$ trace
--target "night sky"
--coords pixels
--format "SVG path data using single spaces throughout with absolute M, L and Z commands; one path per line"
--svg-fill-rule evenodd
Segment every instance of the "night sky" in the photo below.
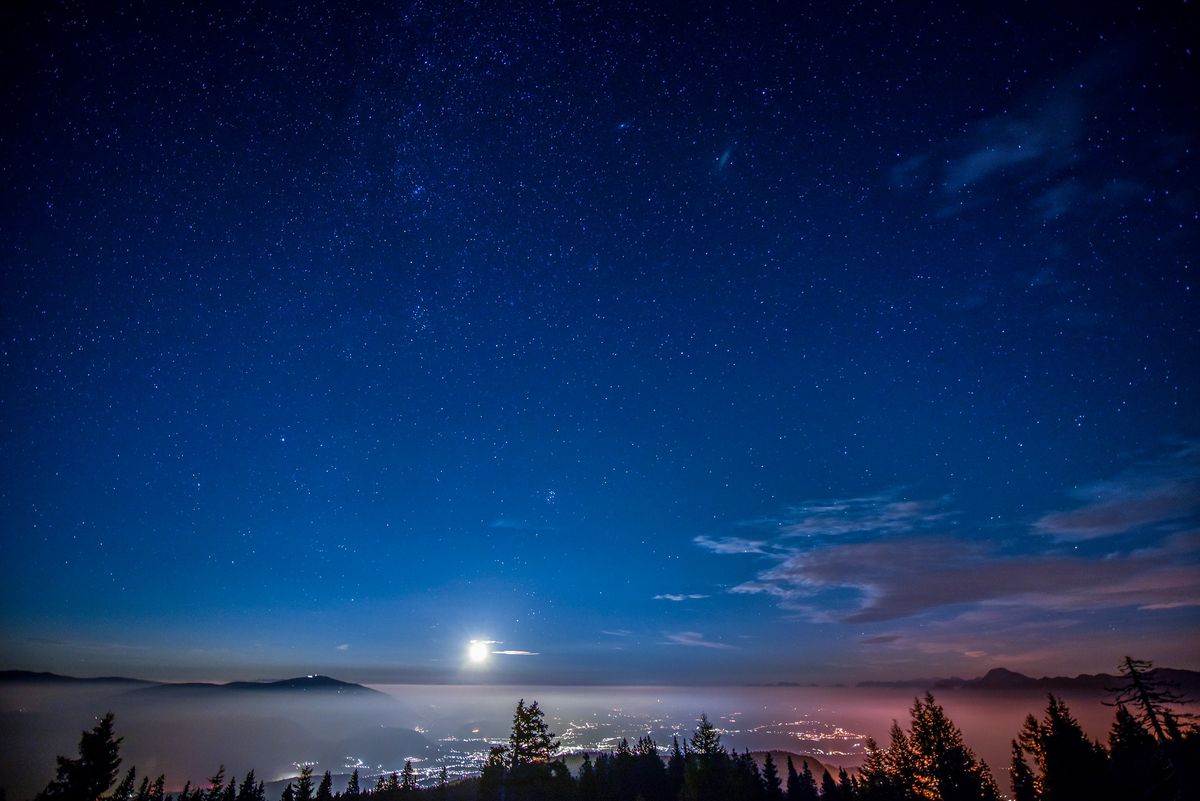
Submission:
M 1112 670 L 1126 652 L 1176 667 L 1200 667 L 1200 398 L 1197 18 L 1194 5 L 1135 4 L 747 3 L 674 13 L 646 3 L 326 3 L 285 14 L 267 4 L 129 3 L 114 11 L 83 2 L 18 3 L 4 13 L 0 334 L 0 667 L 166 678 L 258 678 L 321 672 L 356 681 L 733 683 L 980 674 L 998 664 L 1032 674 Z M 482 666 L 466 663 L 471 639 L 493 651 Z

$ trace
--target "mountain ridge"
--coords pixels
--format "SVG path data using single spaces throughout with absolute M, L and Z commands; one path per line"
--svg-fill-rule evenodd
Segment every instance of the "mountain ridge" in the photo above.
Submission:
M 893 681 L 860 681 L 856 686 L 866 688 L 916 688 L 934 690 L 1029 690 L 1033 689 L 1056 690 L 1074 689 L 1108 691 L 1122 686 L 1127 681 L 1123 676 L 1104 673 L 1034 678 L 1003 667 L 995 667 L 979 678 L 967 679 L 958 677 L 938 678 L 922 678 Z M 1176 685 L 1181 689 L 1192 692 L 1200 691 L 1200 671 L 1171 668 L 1155 668 L 1146 674 L 1154 681 Z
M 22 682 L 52 684 L 122 684 L 139 685 L 131 691 L 137 693 L 166 693 L 224 691 L 289 691 L 346 693 L 386 695 L 376 690 L 354 683 L 342 681 L 325 675 L 315 674 L 276 680 L 257 681 L 207 682 L 166 682 L 118 676 L 96 677 L 78 677 L 52 673 L 20 670 L 2 670 L 0 674 L 0 683 L 9 682 L 13 683 Z

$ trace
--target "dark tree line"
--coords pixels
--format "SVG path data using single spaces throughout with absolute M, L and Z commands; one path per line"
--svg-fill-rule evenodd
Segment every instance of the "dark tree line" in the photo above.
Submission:
M 1126 681 L 1111 704 L 1117 708 L 1106 746 L 1088 738 L 1063 701 L 1051 695 L 1043 718 L 1028 716 L 1016 740 L 1012 744 L 1011 777 L 1015 801 L 1171 801 L 1200 797 L 1200 731 L 1193 725 L 1183 725 L 1192 716 L 1179 713 L 1175 706 L 1188 701 L 1170 687 L 1153 679 L 1150 663 L 1126 657 L 1121 669 Z
M 449 783 L 444 767 L 435 787 L 420 788 L 411 760 L 400 771 L 378 777 L 372 789 L 364 787 L 355 769 L 344 792 L 334 794 L 329 770 L 316 783 L 310 766 L 284 788 L 281 801 L 405 801 L 430 798 L 442 801 L 790 801 L 999 801 L 1003 797 L 988 766 L 965 745 L 961 733 L 930 694 L 914 701 L 907 731 L 894 722 L 886 748 L 868 739 L 866 759 L 858 772 L 816 777 L 805 760 L 798 767 L 790 756 L 782 767 L 767 753 L 761 766 L 750 753 L 726 750 L 717 729 L 703 714 L 692 736 L 663 750 L 647 735 L 632 745 L 624 739 L 612 753 L 584 754 L 580 769 L 573 776 L 537 702 L 518 702 L 508 742 L 491 748 L 479 778 Z M 1127 658 L 1122 668 L 1126 684 L 1114 691 L 1115 718 L 1105 745 L 1088 738 L 1063 701 L 1051 694 L 1042 719 L 1029 715 L 1013 743 L 1009 775 L 1014 801 L 1180 801 L 1200 797 L 1200 729 L 1177 709 L 1186 700 L 1155 679 L 1149 663 Z M 164 776 L 139 778 L 131 766 L 118 783 L 121 739 L 115 736 L 111 713 L 81 737 L 77 758 L 58 757 L 56 776 L 33 801 L 266 801 L 265 786 L 251 771 L 239 782 L 221 767 L 203 786 L 187 783 L 177 795 L 166 794 Z

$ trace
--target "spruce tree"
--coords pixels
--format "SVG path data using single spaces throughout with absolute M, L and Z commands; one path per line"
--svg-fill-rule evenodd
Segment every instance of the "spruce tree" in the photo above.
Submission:
M 681 749 L 677 735 L 673 740 L 671 752 L 667 765 L 667 784 L 666 797 L 672 800 L 678 798 L 684 779 L 686 764 L 686 759 L 683 749 Z
M 800 797 L 801 801 L 816 801 L 819 797 L 815 779 L 807 760 L 803 761 L 803 769 L 800 774 L 799 783 Z
M 291 782 L 289 781 L 282 793 L 281 797 L 281 801 L 296 801 L 295 791 Z
M 690 743 L 690 752 L 686 759 L 683 786 L 680 794 L 683 801 L 724 801 L 731 796 L 731 774 L 732 762 L 720 741 L 720 736 L 706 715 L 702 714 Z
M 108 801 L 133 801 L 135 792 L 134 787 L 136 779 L 136 766 L 129 769 L 122 780 L 108 797 Z
M 1012 754 L 1010 768 L 1010 777 L 1014 801 L 1037 801 L 1040 797 L 1040 792 L 1031 769 L 1025 759 L 1022 747 L 1017 741 L 1012 740 Z
M 316 792 L 315 801 L 333 801 L 332 784 L 331 772 L 326 769 Z
M 857 789 L 857 780 L 849 775 L 844 767 L 839 770 L 838 783 L 839 801 L 854 801 L 858 798 Z
M 765 794 L 765 798 L 769 801 L 782 801 L 783 797 L 782 782 L 772 755 L 769 751 L 765 755 L 763 770 L 762 774 Z
M 122 739 L 114 736 L 112 713 L 108 713 L 92 730 L 83 732 L 78 747 L 79 757 L 75 759 L 58 756 L 56 777 L 36 796 L 35 801 L 95 801 L 108 790 L 116 778 L 121 761 L 119 747 Z
M 503 796 L 507 760 L 507 747 L 500 745 L 491 746 L 489 754 L 482 768 L 479 786 L 479 795 L 480 801 L 499 801 Z
M 589 754 L 584 753 L 582 762 L 578 772 L 577 786 L 578 790 L 578 801 L 599 801 L 598 784 L 595 768 Z
M 787 758 L 786 797 L 788 801 L 799 801 L 800 797 L 800 782 L 799 775 L 795 769 L 792 757 L 789 753 Z
M 344 796 L 351 798 L 357 798 L 361 793 L 359 773 L 358 769 L 356 767 L 352 773 L 350 778 Z
M 253 768 L 247 772 L 240 786 L 235 801 L 257 801 L 257 791 L 255 774 Z
M 406 760 L 403 768 L 400 789 L 405 792 L 412 792 L 417 789 L 416 776 L 411 760 Z
M 823 773 L 821 783 L 821 797 L 822 801 L 840 801 L 840 793 L 837 783 L 827 769 Z
M 702 713 L 696 729 L 691 740 L 691 748 L 694 753 L 701 756 L 709 756 L 717 754 L 725 754 L 725 750 L 720 744 L 720 736 L 715 727 L 708 719 L 706 714 Z
M 218 770 L 214 775 L 210 777 L 208 787 L 203 796 L 206 801 L 221 801 L 221 797 L 223 793 L 224 787 L 225 769 L 224 765 L 220 765 Z
M 549 730 L 538 702 L 534 701 L 527 707 L 521 698 L 515 710 L 509 742 L 509 766 L 513 768 L 526 764 L 550 761 L 561 744 Z
M 1107 755 L 1102 746 L 1088 739 L 1077 721 L 1072 717 L 1066 704 L 1051 693 L 1043 721 L 1029 715 L 1018 737 L 1018 742 L 1024 753 L 1030 756 L 1037 770 L 1034 779 L 1036 797 L 1048 801 L 1093 801 L 1107 796 Z

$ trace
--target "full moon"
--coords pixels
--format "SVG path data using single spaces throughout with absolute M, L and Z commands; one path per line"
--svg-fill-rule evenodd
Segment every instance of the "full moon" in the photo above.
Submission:
M 489 654 L 488 643 L 481 641 L 473 641 L 469 644 L 468 651 L 468 658 L 470 662 L 478 664 L 486 661 Z

